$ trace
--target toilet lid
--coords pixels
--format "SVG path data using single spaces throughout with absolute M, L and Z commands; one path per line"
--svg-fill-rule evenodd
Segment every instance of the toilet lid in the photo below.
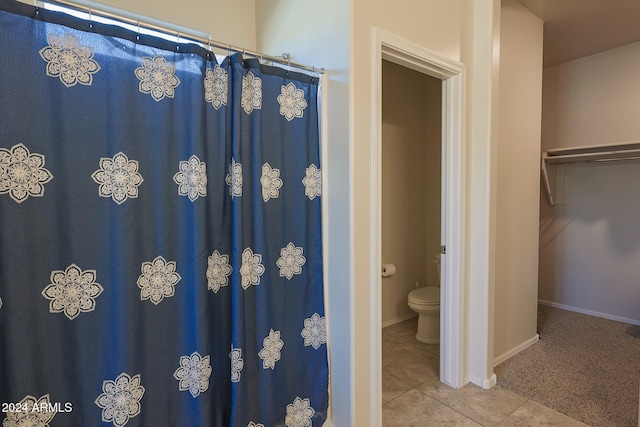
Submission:
M 440 301 L 440 288 L 435 286 L 428 286 L 426 287 L 419 288 L 410 292 L 408 297 L 410 302 L 414 302 L 420 304 L 430 304 L 428 303 L 438 304 Z

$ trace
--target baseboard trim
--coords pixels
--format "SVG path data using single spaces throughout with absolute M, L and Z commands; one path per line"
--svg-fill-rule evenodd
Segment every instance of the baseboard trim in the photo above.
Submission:
M 468 381 L 482 388 L 483 389 L 490 389 L 496 385 L 497 379 L 497 378 L 494 372 L 490 378 L 481 378 L 473 375 L 469 375 Z
M 417 313 L 413 312 L 403 316 L 386 321 L 382 323 L 382 328 L 384 328 L 392 325 L 409 319 L 418 316 Z
M 635 325 L 640 325 L 640 320 L 636 320 L 622 317 L 594 311 L 571 306 L 567 305 L 544 300 L 539 299 L 537 303 L 544 305 L 584 314 L 593 316 L 630 324 Z
M 494 359 L 494 367 L 506 360 L 525 349 L 539 341 L 539 335 L 535 333 L 535 336 L 522 343 Z

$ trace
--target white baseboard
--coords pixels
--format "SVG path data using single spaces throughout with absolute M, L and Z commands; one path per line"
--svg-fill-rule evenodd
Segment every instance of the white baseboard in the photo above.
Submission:
M 525 349 L 539 341 L 539 335 L 535 333 L 535 336 L 522 343 L 510 350 L 499 356 L 494 359 L 494 367 L 506 360 Z
M 640 320 L 635 319 L 631 319 L 618 316 L 575 307 L 558 303 L 553 302 L 544 300 L 538 300 L 538 303 L 544 305 L 567 310 L 593 316 L 605 318 L 611 320 L 617 321 L 634 325 L 640 325 Z
M 392 325 L 409 319 L 418 316 L 418 314 L 414 312 L 412 312 L 400 317 L 389 320 L 382 323 L 382 328 L 384 328 Z
M 497 377 L 496 377 L 495 373 L 489 378 L 483 378 L 477 377 L 473 375 L 469 375 L 469 382 L 470 382 L 482 388 L 483 389 L 489 389 L 495 386 L 497 381 Z

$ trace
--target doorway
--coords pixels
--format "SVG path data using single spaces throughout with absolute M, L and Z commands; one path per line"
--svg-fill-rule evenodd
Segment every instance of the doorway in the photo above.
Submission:
M 464 310 L 465 282 L 463 273 L 466 269 L 464 208 L 465 182 L 465 149 L 463 133 L 463 65 L 378 28 L 374 32 L 374 79 L 375 84 L 372 102 L 374 123 L 373 154 L 372 160 L 374 180 L 372 215 L 372 249 L 374 288 L 371 308 L 375 317 L 371 332 L 376 350 L 372 356 L 376 386 L 373 394 L 377 403 L 377 420 L 381 417 L 382 387 L 382 280 L 381 274 L 382 242 L 382 66 L 383 59 L 441 80 L 442 90 L 441 104 L 442 112 L 442 199 L 441 214 L 443 221 L 441 243 L 446 249 L 446 254 L 441 257 L 441 304 L 439 375 L 441 381 L 455 388 L 462 387 L 469 379 L 465 371 L 465 335 Z
M 416 316 L 415 312 L 407 306 L 407 296 L 412 290 L 420 287 L 440 285 L 439 262 L 442 238 L 441 215 L 441 110 L 442 80 L 413 70 L 383 59 L 382 103 L 382 264 L 390 266 L 396 272 L 382 279 L 382 328 Z

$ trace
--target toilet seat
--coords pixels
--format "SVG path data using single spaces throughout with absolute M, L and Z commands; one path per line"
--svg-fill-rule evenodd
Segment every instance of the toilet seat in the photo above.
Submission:
M 423 305 L 440 305 L 440 288 L 436 286 L 428 286 L 426 287 L 419 288 L 410 292 L 408 296 L 408 302 L 412 304 Z

